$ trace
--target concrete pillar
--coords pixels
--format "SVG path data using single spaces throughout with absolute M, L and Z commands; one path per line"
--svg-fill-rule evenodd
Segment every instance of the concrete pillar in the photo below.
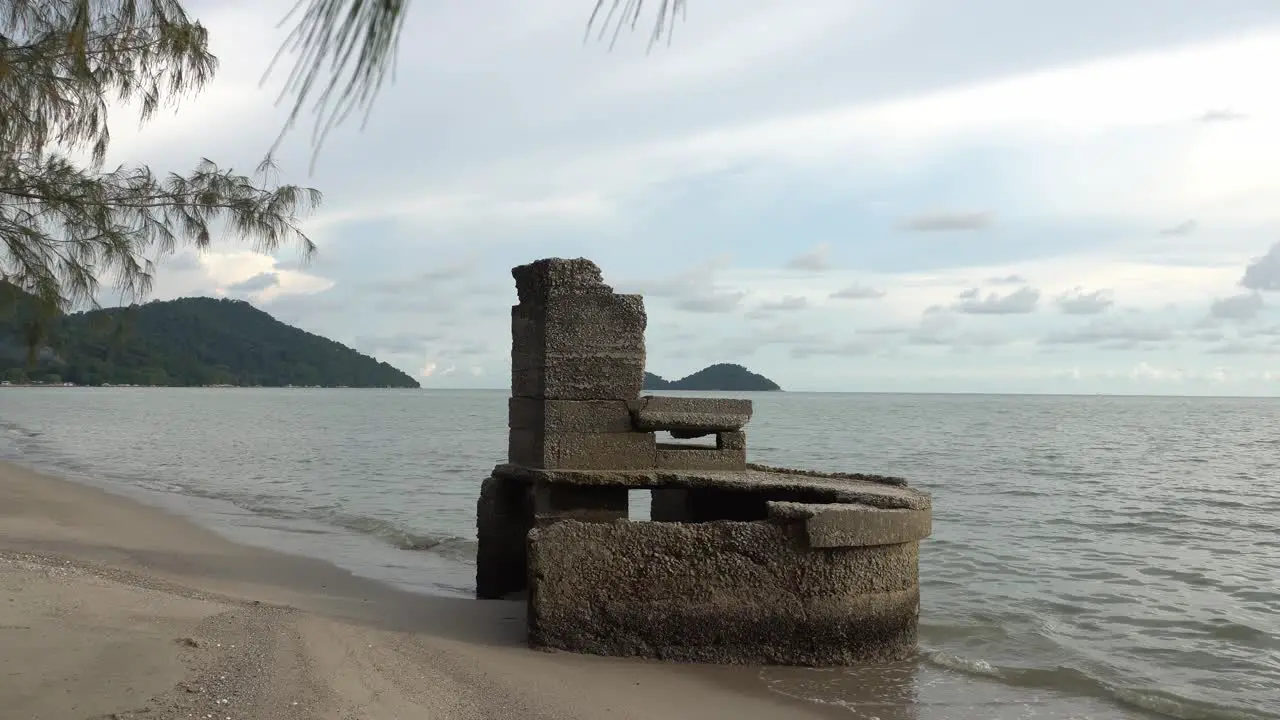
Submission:
M 525 483 L 509 478 L 491 476 L 482 483 L 477 510 L 477 522 L 476 595 L 483 599 L 497 599 L 525 589 L 527 585 L 527 536 L 533 525 L 533 509 L 529 486 Z

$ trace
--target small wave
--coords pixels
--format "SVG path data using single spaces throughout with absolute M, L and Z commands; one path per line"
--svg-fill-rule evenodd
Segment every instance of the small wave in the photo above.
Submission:
M 298 509 L 282 505 L 280 498 L 264 494 L 249 494 L 206 489 L 190 484 L 166 484 L 166 491 L 226 502 L 255 515 L 286 520 L 306 520 L 376 538 L 399 550 L 432 552 L 455 561 L 467 563 L 474 562 L 476 547 L 474 540 L 446 534 L 421 533 L 407 528 L 391 520 L 345 512 L 332 505 Z
M 1275 716 L 1261 714 L 1243 709 L 1226 707 L 1194 700 L 1161 689 L 1125 687 L 1106 682 L 1083 671 L 1071 667 L 1045 668 L 1027 668 L 1001 667 L 981 658 L 969 658 L 939 650 L 922 650 L 921 655 L 926 662 L 940 668 L 982 678 L 997 680 L 1013 686 L 1040 688 L 1070 692 L 1104 699 L 1141 710 L 1180 720 L 1272 720 Z
M 1000 670 L 985 660 L 967 658 L 957 655 L 941 651 L 923 652 L 923 657 L 929 662 L 941 668 L 960 671 L 969 674 L 988 678 L 1003 679 L 1003 675 Z
M 0 421 L 0 428 L 13 435 L 23 438 L 30 438 L 32 439 L 41 437 L 43 433 L 39 431 L 29 429 L 16 423 L 9 421 Z
M 470 561 L 474 559 L 476 544 L 474 540 L 448 535 L 419 533 L 407 529 L 392 521 L 385 519 L 339 512 L 326 512 L 319 519 L 339 527 L 375 537 L 387 542 L 398 549 L 412 551 L 431 551 L 453 559 Z

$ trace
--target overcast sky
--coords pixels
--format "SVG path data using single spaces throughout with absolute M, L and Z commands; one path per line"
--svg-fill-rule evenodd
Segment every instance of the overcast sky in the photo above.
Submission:
M 510 305 L 516 300 L 509 267 L 541 257 L 590 257 L 616 289 L 647 295 L 649 369 L 676 378 L 714 362 L 739 362 L 793 390 L 1280 394 L 1280 99 L 1274 72 L 1280 65 L 1280 4 L 1272 0 L 1071 0 L 807 0 L 693 0 L 671 43 L 646 52 L 648 27 L 608 45 L 582 42 L 591 0 L 417 1 L 405 26 L 395 82 L 385 88 L 364 131 L 354 122 L 334 132 L 308 175 L 308 133 L 295 132 L 281 157 L 283 179 L 321 188 L 326 205 L 305 225 L 321 249 L 313 264 L 299 269 L 292 252 L 270 259 L 227 245 L 203 257 L 178 255 L 161 268 L 157 298 L 211 293 L 246 298 L 284 321 L 345 343 L 418 375 L 426 387 L 507 387 Z M 263 87 L 258 81 L 284 36 L 277 24 L 294 0 L 217 1 L 193 6 L 223 64 L 208 92 L 139 132 L 123 115 L 114 124 L 113 159 L 182 171 L 203 157 L 248 169 L 268 148 L 284 118 L 274 102 L 285 73 Z

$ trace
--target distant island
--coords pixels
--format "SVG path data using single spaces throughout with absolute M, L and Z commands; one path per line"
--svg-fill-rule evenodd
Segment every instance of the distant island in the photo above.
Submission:
M 723 363 L 710 366 L 678 380 L 670 381 L 650 372 L 645 373 L 643 388 L 647 390 L 732 391 L 780 391 L 781 387 L 771 380 L 751 371 L 740 365 Z
M 35 365 L 29 364 L 28 335 L 35 300 L 10 285 L 6 290 L 8 302 L 0 302 L 0 380 L 8 384 L 27 383 L 91 385 L 316 387 L 421 387 L 415 379 L 400 370 L 332 340 L 287 325 L 245 301 L 201 297 L 153 302 L 128 308 L 113 308 L 65 315 L 52 321 L 47 340 L 40 343 Z

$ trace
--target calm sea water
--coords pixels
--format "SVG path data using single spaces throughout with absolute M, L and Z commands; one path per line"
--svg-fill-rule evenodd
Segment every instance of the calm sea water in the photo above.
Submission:
M 858 718 L 1280 718 L 1280 401 L 1246 399 L 802 394 L 748 394 L 756 403 L 749 436 L 752 459 L 779 466 L 897 474 L 934 493 L 935 535 L 922 546 L 922 659 L 918 663 L 840 671 L 765 669 L 761 677 L 779 692 L 841 705 Z M 506 392 L 141 389 L 6 389 L 0 392 L 0 456 L 134 494 L 188 513 L 234 538 L 329 560 L 355 572 L 427 593 L 468 595 L 472 589 L 475 502 L 480 481 L 505 455 Z

